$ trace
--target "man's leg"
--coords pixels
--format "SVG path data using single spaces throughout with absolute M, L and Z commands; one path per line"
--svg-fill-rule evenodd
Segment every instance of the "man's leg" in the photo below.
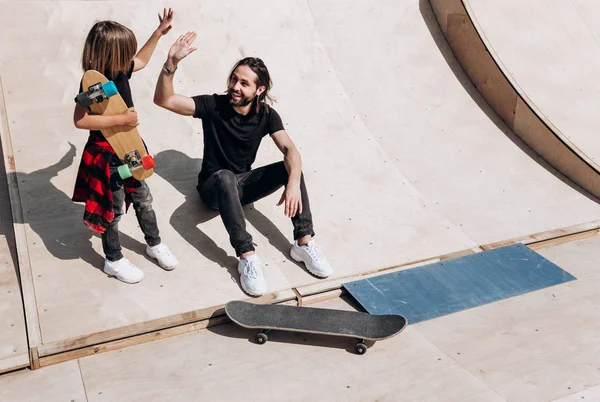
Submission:
M 279 162 L 237 175 L 242 191 L 242 205 L 251 203 L 263 198 L 271 194 L 286 185 L 288 181 L 289 175 L 283 162 Z M 291 218 L 294 229 L 293 235 L 295 240 L 306 240 L 300 243 L 307 243 L 315 234 L 313 228 L 312 214 L 311 213 L 309 199 L 303 175 L 301 175 L 301 181 L 300 186 L 302 202 L 302 212 L 298 212 L 295 216 Z
M 314 235 L 313 224 L 308 195 L 303 175 L 301 175 L 301 181 L 300 185 L 302 202 L 302 212 L 298 212 L 292 219 L 294 230 L 294 244 L 291 251 L 291 257 L 298 262 L 303 262 L 308 270 L 314 275 L 321 278 L 330 276 L 333 271 L 329 263 L 320 249 L 312 239 Z M 289 175 L 283 161 L 257 169 L 237 176 L 242 189 L 242 204 L 253 202 L 270 194 L 287 184 Z
M 230 242 L 234 249 L 238 257 L 246 253 L 254 251 L 255 249 L 252 243 L 252 237 L 246 230 L 246 222 L 241 201 L 241 197 L 238 179 L 234 173 L 228 170 L 220 170 L 212 175 L 198 190 L 202 199 L 210 208 L 218 210 L 230 238 Z
M 242 289 L 252 296 L 259 296 L 267 293 L 267 286 L 261 268 L 259 259 L 254 252 L 251 235 L 246 230 L 245 217 L 242 206 L 240 189 L 238 179 L 233 172 L 226 170 L 220 170 L 212 175 L 198 190 L 203 201 L 211 208 L 219 210 L 221 217 L 230 237 L 230 241 L 240 259 L 238 265 Z
M 177 260 L 171 252 L 166 244 L 162 243 L 159 235 L 159 231 L 155 212 L 152 206 L 153 197 L 147 184 L 142 180 L 139 187 L 132 194 L 132 201 L 136 216 L 141 229 L 144 234 L 145 240 L 148 246 L 146 249 L 146 254 L 157 261 L 162 268 L 169 271 L 174 269 L 177 265 Z

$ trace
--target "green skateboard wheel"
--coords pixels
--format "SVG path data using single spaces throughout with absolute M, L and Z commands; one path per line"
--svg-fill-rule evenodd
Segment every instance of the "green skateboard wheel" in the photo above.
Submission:
M 124 180 L 128 178 L 132 177 L 132 175 L 131 170 L 130 170 L 128 165 L 122 165 L 118 167 L 118 172 L 120 177 Z

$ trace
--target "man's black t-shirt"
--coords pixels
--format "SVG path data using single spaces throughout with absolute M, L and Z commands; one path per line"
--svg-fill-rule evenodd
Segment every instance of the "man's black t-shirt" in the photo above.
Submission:
M 261 140 L 267 134 L 271 135 L 284 129 L 280 116 L 273 108 L 263 108 L 258 113 L 254 109 L 247 115 L 239 115 L 230 104 L 227 95 L 212 94 L 214 95 L 202 95 L 193 97 L 195 104 L 195 110 L 194 117 L 202 119 L 204 135 L 204 147 L 202 167 L 198 177 L 198 184 L 202 185 L 212 174 L 222 169 L 230 170 L 236 174 L 249 171 L 256 157 Z
M 117 77 L 113 79 L 107 74 L 109 72 L 104 72 L 105 77 L 114 82 L 117 89 L 119 93 L 123 99 L 128 108 L 134 107 L 129 81 L 132 75 L 134 67 L 134 63 L 132 60 L 130 67 L 126 73 L 120 72 Z M 93 136 L 99 136 L 103 139 L 101 131 L 97 130 L 91 130 L 90 133 Z M 82 92 L 83 90 L 81 82 L 79 92 Z

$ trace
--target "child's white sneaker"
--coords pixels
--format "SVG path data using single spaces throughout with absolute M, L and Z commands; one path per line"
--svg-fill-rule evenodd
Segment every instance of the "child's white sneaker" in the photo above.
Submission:
M 314 240 L 310 240 L 306 245 L 300 246 L 297 241 L 295 241 L 290 253 L 291 256 L 295 261 L 304 263 L 309 272 L 318 277 L 323 278 L 330 276 L 334 271 L 320 249 L 316 244 Z
M 176 267 L 178 262 L 176 258 L 170 251 L 166 244 L 161 243 L 155 246 L 147 246 L 146 250 L 146 254 L 151 258 L 155 259 L 162 268 L 168 271 L 172 270 Z
M 117 261 L 113 261 L 105 260 L 104 271 L 109 276 L 115 277 L 121 281 L 126 283 L 133 284 L 138 282 L 142 280 L 144 276 L 143 272 L 128 260 L 126 258 L 122 258 Z
M 261 268 L 261 264 L 258 255 L 254 254 L 245 258 L 241 258 L 238 264 L 238 271 L 240 275 L 240 280 L 242 288 L 245 292 L 252 296 L 261 296 L 267 292 L 267 286 Z

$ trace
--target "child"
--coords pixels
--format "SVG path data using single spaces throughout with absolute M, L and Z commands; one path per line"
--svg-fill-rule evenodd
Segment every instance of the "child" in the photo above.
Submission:
M 125 126 L 134 127 L 138 125 L 138 117 L 134 109 L 129 82 L 132 73 L 145 67 L 151 57 L 160 37 L 170 31 L 174 11 L 164 9 L 159 25 L 150 38 L 137 54 L 137 41 L 132 31 L 121 24 L 111 21 L 102 21 L 95 24 L 88 34 L 82 56 L 82 67 L 84 71 L 92 69 L 103 73 L 108 79 L 113 81 L 129 110 L 120 115 L 108 116 L 92 115 L 88 109 L 76 104 L 74 114 L 74 123 L 77 128 L 91 131 L 83 153 L 74 190 L 73 201 L 85 202 L 84 223 L 93 230 L 102 234 L 102 246 L 106 257 L 104 267 L 105 273 L 127 283 L 136 283 L 143 279 L 143 272 L 122 256 L 117 223 L 132 202 L 140 226 L 145 236 L 147 256 L 157 260 L 162 269 L 173 270 L 178 263 L 165 244 L 161 243 L 156 217 L 152 207 L 152 196 L 146 183 L 132 178 L 122 180 L 116 170 L 122 163 L 102 134 L 101 129 L 116 126 Z

